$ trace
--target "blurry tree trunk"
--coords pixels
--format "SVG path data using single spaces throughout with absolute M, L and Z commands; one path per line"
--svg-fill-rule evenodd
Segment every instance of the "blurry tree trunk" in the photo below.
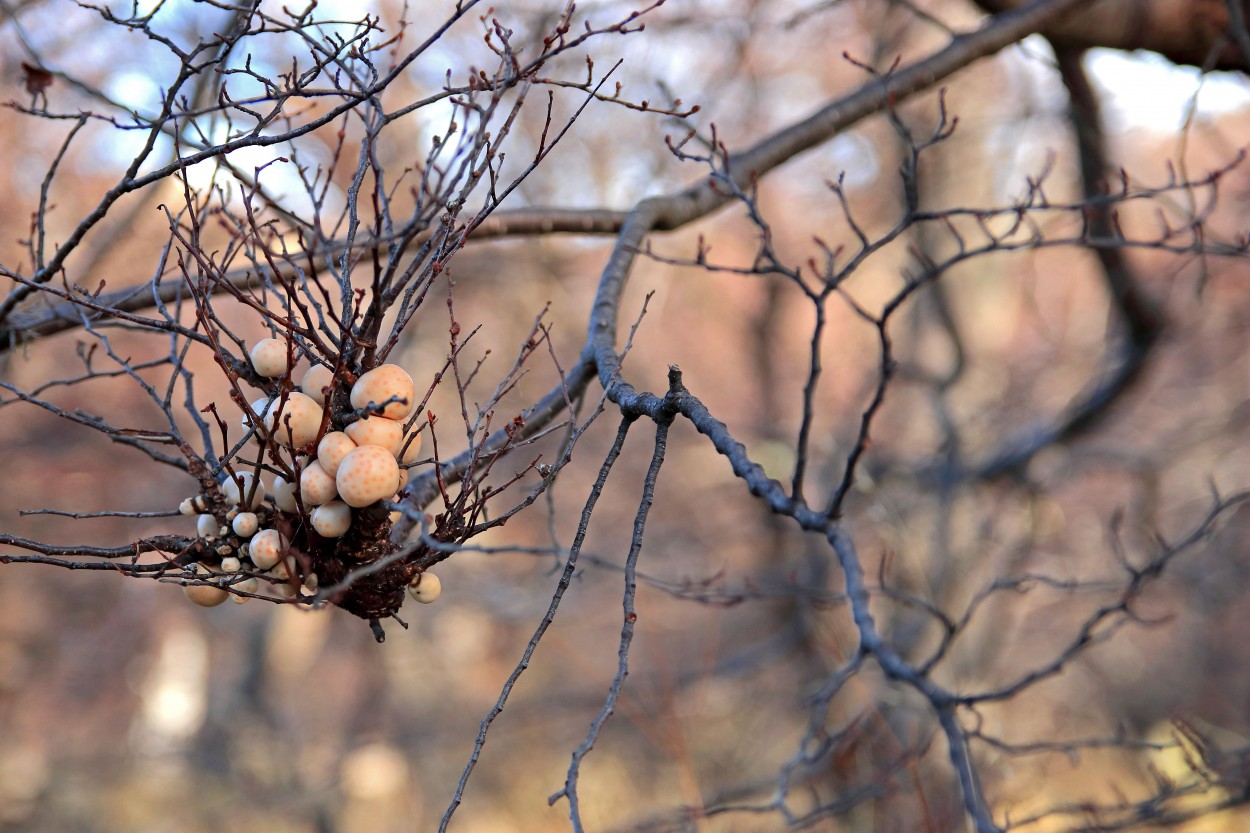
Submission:
M 1082 48 L 1101 47 L 1128 50 L 1143 49 L 1158 52 L 1175 63 L 1225 70 L 1245 70 L 1250 68 L 1250 61 L 1241 45 L 1247 42 L 1245 26 L 1246 4 L 1243 0 L 1103 0 L 1046 26 L 1042 33 L 1056 44 Z M 1025 0 L 975 0 L 987 12 L 998 13 L 1026 5 Z

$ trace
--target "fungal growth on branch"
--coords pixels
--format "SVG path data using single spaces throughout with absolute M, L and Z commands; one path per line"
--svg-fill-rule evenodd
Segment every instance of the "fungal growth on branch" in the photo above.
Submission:
M 82 356 L 89 370 L 68 388 L 98 378 L 89 356 L 97 349 L 120 369 L 99 378 L 129 379 L 163 418 L 157 429 L 123 422 L 135 416 L 70 412 L 18 389 L 0 407 L 21 401 L 89 426 L 196 484 L 177 508 L 181 528 L 111 547 L 51 544 L 0 531 L 0 543 L 28 553 L 18 559 L 104 570 L 195 588 L 192 599 L 259 598 L 305 606 L 334 605 L 366 620 L 381 639 L 380 619 L 395 616 L 410 583 L 437 565 L 468 541 L 531 505 L 549 481 L 524 494 L 541 452 L 504 469 L 497 463 L 545 434 L 568 431 L 562 456 L 580 434 L 578 414 L 591 373 L 587 364 L 563 393 L 526 404 L 516 388 L 534 354 L 550 353 L 555 374 L 566 373 L 549 344 L 544 306 L 511 363 L 483 391 L 485 353 L 461 356 L 477 329 L 462 328 L 453 309 L 454 259 L 470 240 L 509 233 L 491 217 L 564 139 L 591 105 L 604 104 L 680 121 L 699 109 L 629 97 L 608 83 L 618 68 L 595 66 L 591 44 L 641 32 L 658 3 L 593 20 L 571 3 L 514 46 L 515 29 L 475 3 L 455 4 L 434 27 L 441 33 L 478 26 L 483 60 L 463 60 L 449 70 L 432 44 L 403 41 L 404 26 L 389 32 L 379 15 L 348 22 L 325 17 L 315 2 L 302 10 L 251 4 L 231 6 L 225 26 L 191 47 L 165 32 L 179 12 L 168 9 L 126 18 L 100 7 L 107 28 L 167 53 L 180 70 L 153 82 L 166 85 L 160 111 L 120 110 L 117 101 L 79 101 L 70 108 L 74 124 L 40 197 L 61 193 L 60 160 L 77 156 L 81 138 L 112 127 L 147 138 L 122 180 L 66 234 L 47 235 L 48 202 L 38 208 L 28 275 L 0 264 L 13 286 L 0 301 L 0 351 L 75 327 L 95 342 Z M 147 238 L 110 229 L 119 200 L 132 201 L 131 221 L 159 224 L 160 262 L 144 292 L 110 274 L 90 295 L 68 290 L 123 241 Z M 446 301 L 448 352 L 417 380 L 396 358 L 414 346 L 417 323 L 440 322 Z M 467 443 L 441 458 L 429 398 L 443 381 L 453 388 Z M 294 53 L 253 65 L 251 47 L 257 42 L 293 44 Z M 38 123 L 66 103 L 46 94 L 35 109 L 18 107 Z M 413 93 L 430 59 L 439 64 L 435 87 Z M 531 111 L 543 122 L 537 147 L 528 142 Z M 140 345 L 114 349 L 117 326 Z M 277 84 L 276 66 L 300 67 Z M 160 358 L 129 359 L 153 345 Z M 521 153 L 504 152 L 520 134 Z
M 582 830 L 581 763 L 599 745 L 710 729 L 746 745 L 711 754 L 706 732 L 680 743 L 681 805 L 614 825 L 622 829 L 848 828 L 867 816 L 894 830 L 1171 829 L 1250 801 L 1250 750 L 1233 731 L 1170 746 L 1186 765 L 1157 770 L 1152 721 L 1178 715 L 1156 690 L 1085 722 L 1055 692 L 1065 685 L 1085 704 L 1099 675 L 1130 690 L 1154 667 L 1185 677 L 1181 648 L 1159 649 L 1198 608 L 1237 609 L 1235 558 L 1247 521 L 1243 291 L 1250 236 L 1243 227 L 1247 153 L 1217 130 L 1245 118 L 1188 118 L 1176 160 L 1151 153 L 1145 179 L 1121 164 L 1130 143 L 1107 141 L 1083 51 L 1090 46 L 1149 47 L 1205 67 L 1250 68 L 1245 1 L 984 0 L 968 3 L 752 3 L 750 26 L 728 26 L 693 2 L 478 4 L 379 4 L 357 22 L 325 18 L 317 3 L 212 3 L 7 3 L 3 17 L 32 100 L 11 101 L 13 160 L 47 159 L 42 185 L 24 169 L 7 196 L 23 217 L 0 250 L 0 359 L 76 346 L 74 373 L 0 381 L 0 409 L 38 409 L 177 474 L 177 485 L 108 512 L 31 510 L 28 514 L 139 519 L 174 530 L 127 530 L 120 545 L 58 544 L 38 532 L 0 528 L 0 566 L 36 563 L 172 582 L 198 607 L 259 599 L 306 608 L 333 605 L 367 621 L 377 639 L 407 597 L 426 605 L 442 596 L 434 568 L 474 538 L 546 502 L 545 543 L 474 547 L 484 555 L 555 556 L 549 601 L 483 721 L 438 829 L 447 830 L 497 718 L 531 664 L 578 652 L 537 650 L 567 593 L 617 633 L 616 671 L 551 803 L 565 802 L 573 830 Z M 160 58 L 121 79 L 80 79 L 23 26 L 46 4 L 48 20 L 91 9 L 93 44 L 116 28 Z M 454 303 L 502 308 L 542 291 L 574 344 L 552 345 L 544 307 L 503 373 L 487 363 Z M 1079 760 L 1121 754 L 1135 775 L 1126 792 L 1032 802 Z M 685 665 L 656 675 L 656 731 L 602 733 L 647 664 L 670 653 Z M 629 284 L 668 295 L 664 349 L 631 357 Z M 550 154 L 585 114 L 621 106 L 662 126 L 650 136 L 605 119 L 555 166 Z M 536 695 L 560 706 L 561 732 L 598 678 L 580 663 L 538 673 L 569 687 Z M 591 436 L 574 475 L 549 492 L 598 415 L 620 419 L 607 453 Z M 466 268 L 458 253 L 490 239 L 535 237 L 534 257 L 510 263 L 517 239 Z M 644 31 L 642 51 L 605 69 L 596 42 Z M 711 97 L 720 112 L 690 124 L 669 80 Z M 478 603 L 499 633 L 515 637 L 519 607 Z M 648 764 L 614 781 L 640 791 L 675 768 Z M 712 640 L 690 630 L 689 604 L 717 608 Z M 639 65 L 665 99 L 629 99 Z M 463 422 L 454 450 L 436 431 L 435 412 Z M 138 76 L 161 92 L 144 106 L 126 102 Z M 671 361 L 667 392 L 646 392 L 645 375 Z M 147 411 L 91 388 L 129 384 Z M 1021 774 L 1039 757 L 1059 760 L 1058 778 Z M 197 37 L 186 7 L 224 15 Z M 610 236 L 610 245 L 553 245 L 564 234 Z M 722 709 L 686 709 L 690 691 L 705 699 L 709 681 Z M 976 103 L 971 135 L 955 136 L 957 111 Z M 441 644 L 464 669 L 461 634 Z M 387 28 L 388 5 L 419 18 Z M 632 528 L 621 523 L 622 494 L 637 505 Z M 123 164 L 98 149 L 144 148 Z M 523 378 L 546 352 L 549 379 Z M 990 64 L 1001 50 L 1035 66 Z M 63 182 L 73 168 L 111 180 Z M 1183 299 L 1219 298 L 1217 316 Z M 297 728 L 321 725 L 300 701 Z M 20 655 L 0 639 L 0 668 Z M 310 823 L 324 827 L 342 791 Z M 719 785 L 702 778 L 750 766 Z M 1052 145 L 1070 127 L 1069 154 Z
M 416 408 L 416 387 L 409 373 L 395 364 L 381 364 L 356 377 L 344 370 L 336 374 L 316 363 L 303 376 L 300 390 L 292 390 L 289 358 L 302 352 L 286 339 L 268 338 L 257 342 L 249 353 L 251 366 L 266 394 L 243 411 L 242 424 L 255 441 L 256 459 L 239 459 L 228 467 L 218 489 L 184 499 L 178 507 L 183 514 L 194 514 L 200 507 L 216 509 L 198 514 L 196 532 L 206 551 L 219 559 L 200 559 L 196 565 L 196 582 L 185 587 L 188 599 L 201 606 L 220 605 L 234 590 L 238 601 L 245 601 L 262 580 L 281 597 L 314 599 L 324 576 L 330 585 L 340 583 L 356 568 L 377 564 L 394 556 L 400 547 L 390 541 L 391 513 L 406 477 L 399 464 L 415 462 L 422 444 L 413 422 L 403 422 Z M 437 579 L 395 558 L 393 564 L 364 576 L 325 600 L 370 621 L 396 615 L 410 582 L 426 575 L 422 603 L 438 598 Z

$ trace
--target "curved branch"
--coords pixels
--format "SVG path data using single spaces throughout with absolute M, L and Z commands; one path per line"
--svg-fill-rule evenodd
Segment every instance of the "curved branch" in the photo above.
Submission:
M 716 176 L 707 176 L 691 186 L 671 194 L 644 199 L 625 216 L 612 252 L 601 276 L 591 311 L 586 344 L 576 366 L 524 416 L 526 424 L 519 434 L 494 433 L 483 448 L 467 451 L 440 467 L 443 479 L 454 478 L 512 441 L 533 435 L 560 410 L 566 396 L 578 397 L 595 373 L 623 414 L 656 416 L 665 406 L 664 398 L 640 392 L 618 376 L 617 335 L 619 304 L 635 257 L 649 232 L 677 229 L 713 212 L 732 198 L 716 185 Z M 724 167 L 738 188 L 826 141 L 857 122 L 930 87 L 978 59 L 994 53 L 1054 21 L 1078 5 L 1078 0 L 1036 0 L 1025 8 L 995 17 L 975 32 L 956 36 L 947 46 L 922 61 L 869 82 L 803 120 L 773 134 L 744 151 L 729 156 Z M 413 480 L 405 505 L 418 511 L 438 495 L 438 472 L 429 472 Z M 752 469 L 751 486 L 754 495 L 773 491 L 763 485 L 770 482 L 742 451 L 734 466 Z M 400 540 L 411 531 L 413 512 L 407 512 L 393 531 Z M 789 497 L 774 495 L 770 500 L 775 512 L 791 507 Z
M 877 81 L 868 82 L 852 93 L 833 102 L 811 116 L 768 137 L 728 160 L 731 176 L 741 185 L 833 137 L 841 130 L 881 110 L 889 100 L 896 102 L 926 89 L 970 63 L 995 52 L 1054 21 L 1079 4 L 1076 0 L 1037 0 L 1025 8 L 1000 15 L 975 32 L 957 36 L 946 47 L 926 59 Z M 629 217 L 647 213 L 641 210 L 647 205 L 655 214 L 620 240 L 635 247 L 649 231 L 678 229 L 724 205 L 728 197 L 716 189 L 710 177 L 676 193 L 643 201 L 633 211 L 530 208 L 495 212 L 473 230 L 471 241 L 510 236 L 554 233 L 615 234 L 622 231 Z M 70 315 L 71 304 L 56 304 L 37 312 L 12 311 L 11 320 L 0 324 L 0 352 L 8 349 L 28 336 L 47 336 L 79 325 L 78 315 Z M 133 312 L 175 299 L 179 285 L 161 285 L 154 293 L 150 284 L 100 295 L 96 302 L 123 312 Z M 619 246 L 605 272 L 604 281 L 632 263 L 633 251 L 621 252 Z M 239 288 L 260 283 L 251 269 L 229 273 L 224 282 Z M 392 238 L 369 238 L 352 247 L 357 254 L 373 251 Z M 235 149 L 233 145 L 216 148 L 223 153 Z M 320 125 L 328 121 L 324 116 L 312 124 Z
M 585 235 L 618 233 L 628 212 L 597 209 L 534 208 L 498 210 L 472 231 L 468 239 L 472 243 L 499 238 L 564 233 Z M 16 310 L 0 325 L 0 354 L 32 338 L 52 335 L 81 326 L 80 302 L 70 300 L 35 308 Z M 100 315 L 111 316 L 137 312 L 173 302 L 186 292 L 180 281 L 163 282 L 154 288 L 151 281 L 139 285 L 102 293 L 91 299 Z M 384 237 L 367 237 L 350 246 L 343 240 L 333 241 L 304 256 L 313 258 L 342 254 L 346 248 L 350 256 L 365 255 L 382 249 L 411 231 L 403 230 Z M 196 289 L 214 294 L 261 286 L 261 277 L 253 267 L 229 271 L 209 287 Z M 295 267 L 284 261 L 275 261 L 278 269 L 271 279 L 296 278 Z M 433 234 L 428 231 L 415 237 L 415 246 L 421 247 Z

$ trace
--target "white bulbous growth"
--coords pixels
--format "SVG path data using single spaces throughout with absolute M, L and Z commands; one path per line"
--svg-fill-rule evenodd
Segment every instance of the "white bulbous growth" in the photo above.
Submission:
M 309 462 L 300 474 L 300 496 L 305 506 L 320 506 L 334 499 L 337 494 L 335 478 L 330 476 L 318 462 Z
M 401 442 L 401 448 L 399 454 L 400 461 L 405 464 L 410 464 L 416 461 L 420 455 L 422 447 L 422 434 L 411 434 Z
M 256 416 L 255 422 L 251 415 L 245 411 L 240 420 L 241 427 L 246 432 L 255 426 L 258 433 L 264 435 L 267 431 L 265 420 L 270 402 L 269 397 L 262 397 L 253 401 L 250 405 L 251 412 Z
M 254 577 L 250 577 L 234 584 L 233 588 L 244 593 L 254 593 L 258 592 L 259 586 L 259 581 Z M 231 600 L 237 604 L 242 604 L 249 601 L 249 597 L 235 594 L 231 594 Z
M 399 468 L 394 456 L 385 449 L 367 445 L 360 447 L 348 454 L 339 467 L 336 478 L 338 492 L 344 502 L 355 509 L 371 505 L 379 500 L 391 498 L 399 487 Z
M 249 509 L 255 509 L 263 505 L 264 497 L 264 489 L 260 484 L 253 488 L 256 478 L 252 472 L 237 472 L 233 475 L 227 474 L 221 484 L 222 493 L 227 502 L 235 506 L 241 506 L 246 498 L 250 495 Z
M 273 490 L 273 502 L 280 511 L 294 513 L 298 511 L 298 506 L 295 495 L 295 485 L 278 474 L 274 477 Z
M 251 512 L 241 512 L 232 519 L 232 528 L 235 534 L 241 537 L 246 538 L 253 536 L 258 531 L 259 525 L 257 515 Z
M 249 556 L 253 564 L 258 568 L 262 570 L 270 569 L 280 561 L 282 551 L 286 549 L 286 543 L 278 531 L 274 529 L 262 529 L 254 535 L 249 545 Z
M 221 587 L 205 584 L 200 585 L 186 585 L 182 588 L 187 599 L 198 606 L 213 607 L 223 603 L 230 594 Z M 203 564 L 196 564 L 196 578 L 207 578 L 212 574 Z
M 319 404 L 324 406 L 325 396 L 322 389 L 332 385 L 334 375 L 330 369 L 322 365 L 314 364 L 303 374 L 300 384 L 300 390 Z
M 340 537 L 350 528 L 352 519 L 350 507 L 342 501 L 336 500 L 319 506 L 311 512 L 311 523 L 315 531 L 323 537 L 330 538 Z
M 386 449 L 393 457 L 399 453 L 403 439 L 401 422 L 378 416 L 370 416 L 358 420 L 345 427 L 346 435 L 358 446 L 370 445 Z
M 300 448 L 315 440 L 321 428 L 323 410 L 321 405 L 306 395 L 297 391 L 274 401 L 268 408 L 265 421 L 269 430 L 275 432 L 279 442 L 294 448 Z
M 210 585 L 188 585 L 183 588 L 186 598 L 196 605 L 204 607 L 214 607 L 223 603 L 230 594 L 225 589 Z
M 342 461 L 349 453 L 357 447 L 357 443 L 344 432 L 335 431 L 326 433 L 322 438 L 317 447 L 317 461 L 329 476 L 335 476 Z
M 215 517 L 210 514 L 200 514 L 197 519 L 197 533 L 200 537 L 209 538 L 216 536 L 219 530 L 219 525 Z
M 256 373 L 263 377 L 272 378 L 282 376 L 291 365 L 288 361 L 288 343 L 285 339 L 267 338 L 255 343 L 250 352 L 251 364 Z M 292 358 L 299 354 L 295 353 Z
M 417 575 L 409 586 L 408 591 L 411 597 L 418 602 L 424 604 L 431 604 L 441 596 L 441 582 L 437 576 L 431 573 L 424 572 Z
M 291 575 L 289 560 L 280 560 L 267 572 L 271 578 L 275 578 L 282 581 L 286 581 L 290 579 Z
M 395 396 L 404 402 L 390 402 L 379 415 L 389 419 L 400 420 L 410 415 L 415 408 L 415 387 L 411 376 L 399 366 L 391 364 L 383 364 L 361 375 L 353 386 L 350 395 L 350 401 L 354 409 L 365 408 L 370 402 L 380 405 Z

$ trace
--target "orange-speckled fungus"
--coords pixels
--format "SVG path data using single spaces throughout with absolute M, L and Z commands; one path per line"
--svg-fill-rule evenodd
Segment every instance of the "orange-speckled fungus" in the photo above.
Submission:
M 411 376 L 397 365 L 383 364 L 360 376 L 351 389 L 350 400 L 353 407 L 358 409 L 363 408 L 371 402 L 380 405 L 390 399 L 398 398 L 404 402 L 392 402 L 384 407 L 380 415 L 388 419 L 395 420 L 405 419 L 415 408 L 415 387 Z
M 344 502 L 355 508 L 361 508 L 393 496 L 398 489 L 400 480 L 398 465 L 392 453 L 383 448 L 365 445 L 360 447 L 348 454 L 339 467 L 336 479 L 339 494 Z

